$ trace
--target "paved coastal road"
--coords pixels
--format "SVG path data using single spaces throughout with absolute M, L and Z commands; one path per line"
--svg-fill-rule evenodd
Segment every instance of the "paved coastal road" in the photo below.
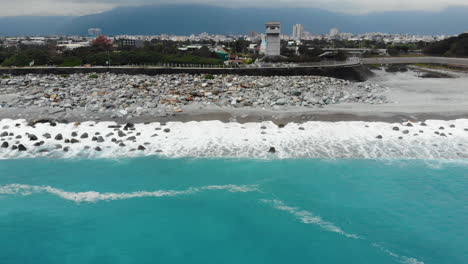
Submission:
M 384 57 L 380 58 L 365 58 L 362 60 L 363 64 L 406 64 L 421 63 L 444 64 L 460 66 L 468 67 L 468 58 L 457 58 L 435 57 Z

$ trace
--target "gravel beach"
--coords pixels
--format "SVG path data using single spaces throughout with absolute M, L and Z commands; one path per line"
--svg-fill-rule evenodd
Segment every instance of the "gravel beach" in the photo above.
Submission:
M 0 80 L 0 118 L 23 119 L 29 120 L 46 119 L 65 120 L 71 122 L 92 120 L 99 121 L 129 122 L 140 123 L 151 122 L 219 120 L 225 122 L 234 121 L 242 123 L 251 122 L 271 121 L 278 123 L 315 121 L 372 121 L 399 122 L 407 120 L 424 120 L 429 119 L 450 120 L 468 117 L 468 75 L 457 73 L 454 78 L 420 78 L 419 73 L 414 71 L 391 73 L 379 70 L 374 78 L 362 83 L 358 83 L 326 77 L 306 76 L 283 77 L 190 75 L 186 74 L 149 76 L 105 74 L 95 75 L 76 74 L 67 76 L 45 75 L 36 75 L 14 76 Z

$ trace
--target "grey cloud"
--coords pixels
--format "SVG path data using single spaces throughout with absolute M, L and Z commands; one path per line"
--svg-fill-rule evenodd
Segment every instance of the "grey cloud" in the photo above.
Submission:
M 264 6 L 279 7 L 309 7 L 316 8 L 318 7 L 334 11 L 350 13 L 363 13 L 377 11 L 416 10 L 439 10 L 454 5 L 468 5 L 467 0 L 394 0 L 390 1 L 386 0 L 252 0 L 147 0 L 42 0 L 0 0 L 1 9 L 0 16 L 33 15 L 80 15 L 100 12 L 121 6 L 149 5 L 150 4 L 168 4 L 183 3 L 206 4 L 230 7 L 260 7 Z

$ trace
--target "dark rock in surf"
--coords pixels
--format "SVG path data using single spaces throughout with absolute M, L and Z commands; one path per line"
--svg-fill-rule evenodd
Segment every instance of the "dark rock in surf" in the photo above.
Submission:
M 128 130 L 132 128 L 134 128 L 134 124 L 132 123 L 128 123 L 124 126 L 123 130 L 127 131 Z

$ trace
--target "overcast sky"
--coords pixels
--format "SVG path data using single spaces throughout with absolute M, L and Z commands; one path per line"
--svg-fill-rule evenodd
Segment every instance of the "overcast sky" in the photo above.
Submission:
M 180 3 L 210 4 L 228 7 L 257 7 L 261 6 L 284 7 L 305 7 L 322 8 L 334 11 L 349 13 L 365 13 L 374 11 L 435 10 L 440 10 L 449 6 L 460 5 L 468 6 L 468 0 L 0 0 L 0 16 L 37 15 L 80 15 L 97 13 L 120 6 L 129 6 L 153 4 Z

